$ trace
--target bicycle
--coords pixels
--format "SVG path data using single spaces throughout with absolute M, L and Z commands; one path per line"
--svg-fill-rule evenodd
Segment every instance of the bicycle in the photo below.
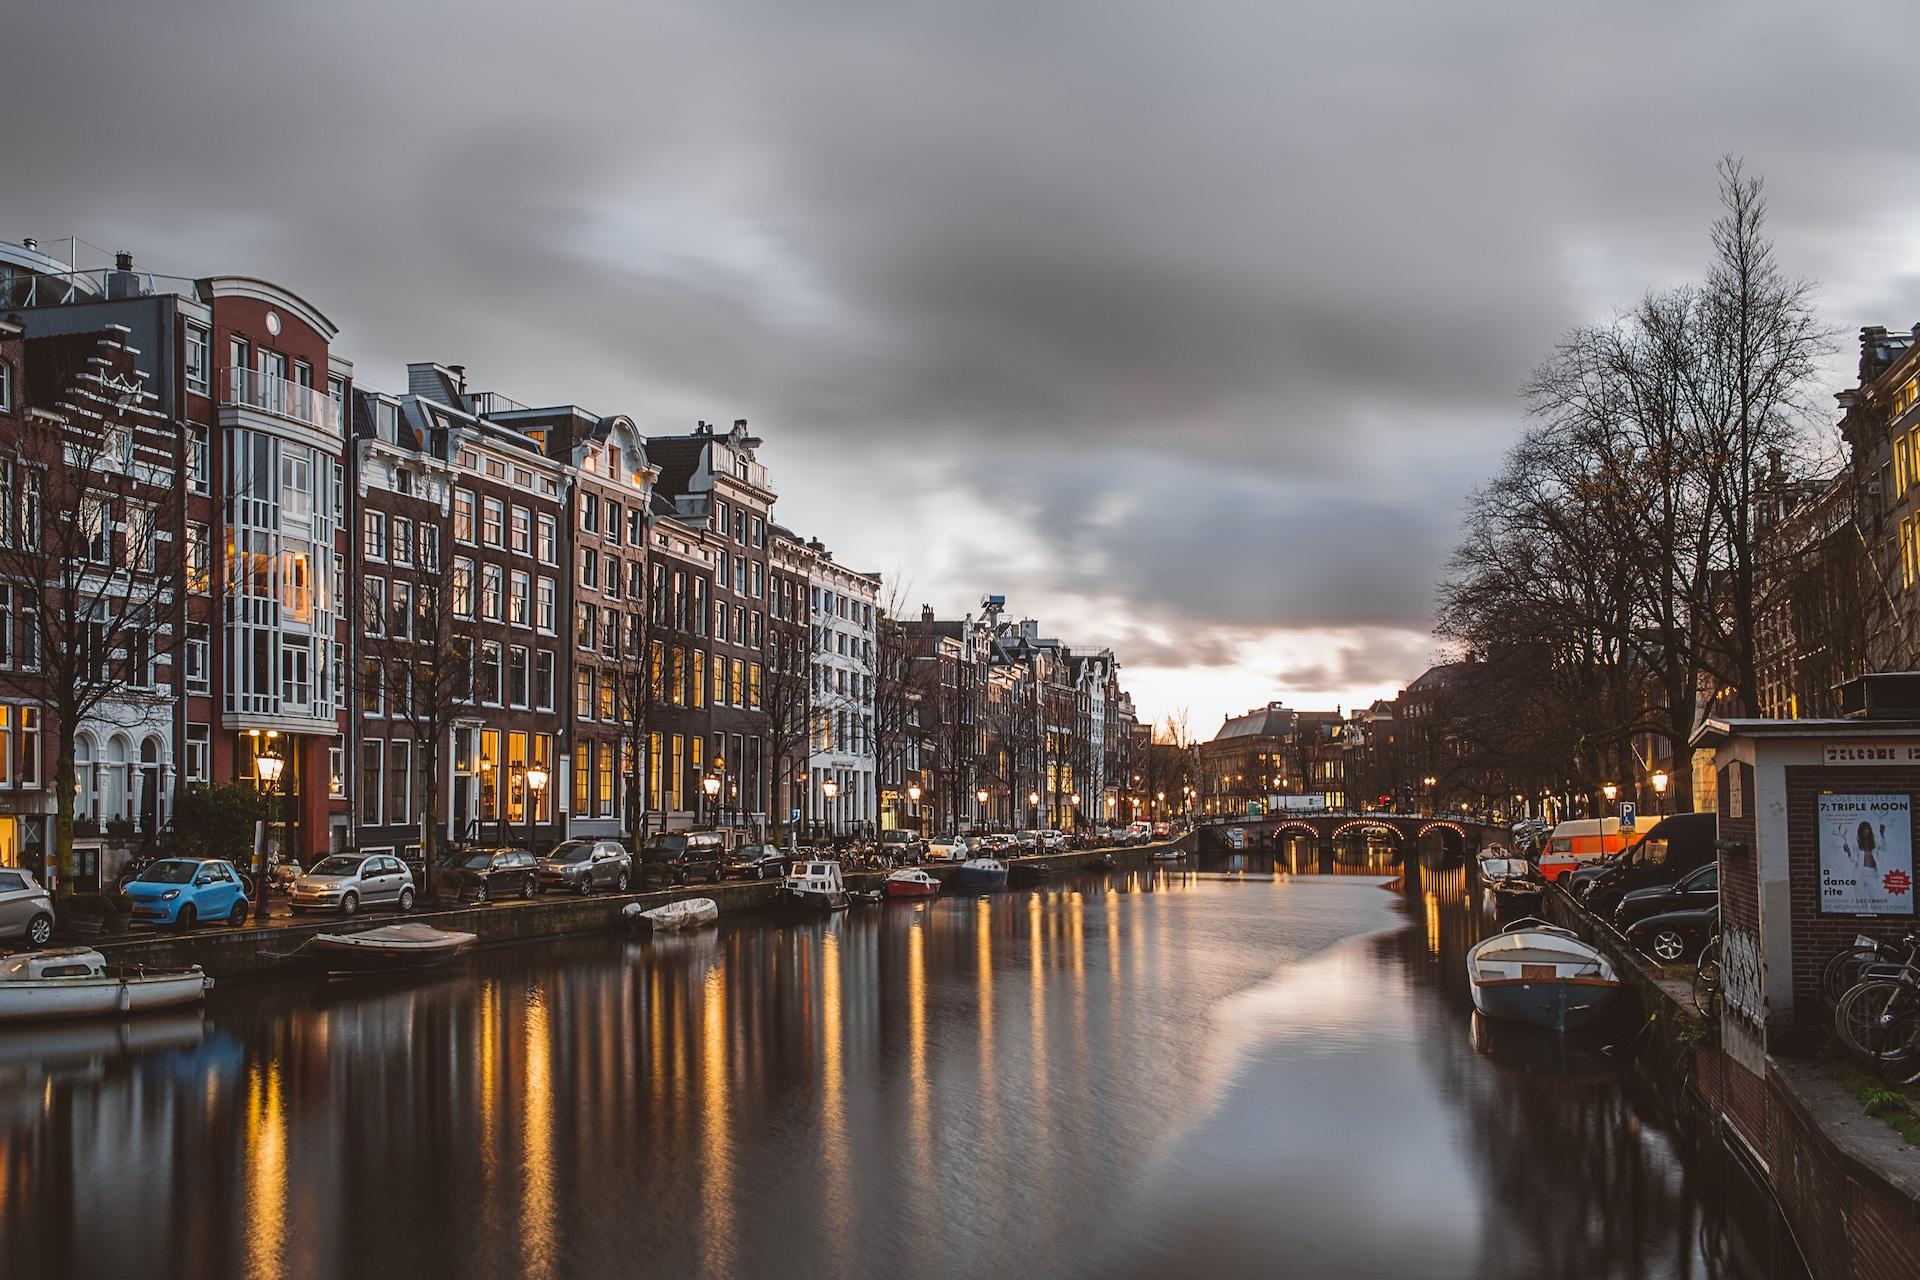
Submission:
M 1882 1080 L 1906 1083 L 1920 1074 L 1920 985 L 1910 967 L 1905 967 L 1895 976 L 1869 978 L 1853 987 L 1841 1000 L 1835 1012 L 1835 1032 L 1850 1051 L 1867 1060 Z
M 1832 956 L 1823 969 L 1820 986 L 1823 1001 L 1828 1009 L 1836 1011 L 1841 1000 L 1851 989 L 1860 983 L 1868 967 L 1892 963 L 1888 945 L 1864 936 L 1857 936 L 1853 946 Z M 1920 954 L 1920 933 L 1906 935 L 1899 944 L 1909 949 L 1904 967 L 1912 968 Z
M 1693 986 L 1693 998 L 1696 1009 L 1704 1018 L 1715 1019 L 1719 1016 L 1723 1002 L 1723 993 L 1720 954 L 1721 939 L 1717 932 L 1702 950 L 1697 960 Z

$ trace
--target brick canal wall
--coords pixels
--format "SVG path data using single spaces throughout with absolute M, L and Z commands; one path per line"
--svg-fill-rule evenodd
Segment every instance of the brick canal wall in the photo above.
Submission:
M 1717 1134 L 1738 1147 L 1779 1206 L 1814 1280 L 1911 1280 L 1920 1275 L 1920 1152 L 1864 1109 L 1819 1063 L 1767 1055 L 1728 1018 L 1724 1034 L 1699 1016 L 1674 980 L 1665 979 L 1558 890 L 1547 894 L 1546 914 L 1606 951 L 1637 992 L 1647 1019 L 1633 1059 L 1636 1079 L 1663 1101 L 1686 1132 Z
M 377 911 L 355 917 L 349 926 L 338 917 L 308 917 L 299 922 L 239 929 L 205 928 L 190 933 L 146 932 L 89 940 L 111 963 L 173 968 L 197 964 L 217 980 L 252 979 L 310 970 L 311 958 L 298 950 L 314 934 L 369 928 L 403 919 L 476 935 L 481 944 L 525 942 L 621 928 L 623 907 L 635 901 L 648 908 L 691 897 L 711 897 L 724 915 L 770 908 L 775 900 L 779 882 L 728 881 L 720 885 L 700 885 L 639 894 L 557 895 L 440 910 L 420 910 L 404 917 Z M 1120 867 L 1135 869 L 1148 865 L 1153 846 L 1107 851 L 1078 851 L 1017 859 L 1065 873 L 1083 867 L 1108 852 Z M 878 889 L 885 873 L 854 872 L 846 877 L 850 890 Z M 957 875 L 958 867 L 932 863 L 926 868 L 945 885 Z

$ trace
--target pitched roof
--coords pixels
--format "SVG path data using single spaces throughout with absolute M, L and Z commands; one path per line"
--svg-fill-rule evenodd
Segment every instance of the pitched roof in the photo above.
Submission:
M 1228 718 L 1214 736 L 1213 741 L 1266 736 L 1284 736 L 1292 731 L 1296 714 L 1281 704 L 1273 703 L 1265 707 L 1255 709 L 1241 716 Z

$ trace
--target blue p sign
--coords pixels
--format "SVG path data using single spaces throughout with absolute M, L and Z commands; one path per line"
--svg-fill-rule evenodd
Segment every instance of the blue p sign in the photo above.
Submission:
M 1619 803 L 1619 825 L 1622 830 L 1630 831 L 1635 829 L 1636 819 L 1636 806 L 1634 802 L 1624 801 Z

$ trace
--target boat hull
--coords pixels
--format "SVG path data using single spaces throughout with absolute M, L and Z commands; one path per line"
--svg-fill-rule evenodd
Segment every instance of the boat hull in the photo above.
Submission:
M 937 896 L 939 885 L 913 882 L 889 881 L 886 886 L 886 893 L 889 898 L 903 899 L 930 898 Z
M 1007 872 L 1005 868 L 991 869 L 970 867 L 963 865 L 957 873 L 957 882 L 960 888 L 983 890 L 1003 887 L 1007 881 Z
M 1047 865 L 1040 863 L 1016 863 L 1009 866 L 1006 873 L 1007 883 L 1018 885 L 1033 885 L 1048 882 L 1052 877 L 1052 871 Z
M 473 935 L 460 935 L 445 942 L 428 944 L 394 945 L 349 941 L 351 936 L 323 935 L 314 936 L 308 945 L 329 974 L 339 976 L 421 970 L 444 964 L 465 953 L 474 940 Z
M 210 982 L 198 971 L 128 978 L 54 978 L 0 983 L 0 1023 L 130 1015 L 200 1003 Z
M 1598 979 L 1496 979 L 1471 982 L 1473 1004 L 1485 1016 L 1502 1021 L 1515 1022 L 1556 1031 L 1574 1031 L 1590 1025 L 1604 1013 L 1618 993 L 1619 983 Z
M 824 914 L 847 909 L 851 902 L 845 890 L 828 891 L 782 889 L 781 904 L 786 910 L 807 914 Z

